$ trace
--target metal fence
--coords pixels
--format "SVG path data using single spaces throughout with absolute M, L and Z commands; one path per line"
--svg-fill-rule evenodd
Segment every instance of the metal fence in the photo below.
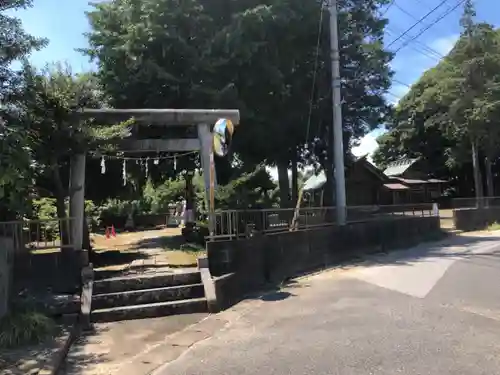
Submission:
M 214 214 L 214 234 L 208 237 L 208 240 L 231 239 L 250 236 L 254 233 L 271 233 L 336 225 L 336 207 L 308 207 L 297 209 L 292 208 L 286 209 L 236 210 L 219 211 Z M 404 218 L 410 216 L 438 216 L 437 212 L 433 210 L 433 203 L 428 204 L 373 206 L 351 206 L 346 208 L 346 219 L 348 223 L 376 220 Z
M 13 239 L 15 251 L 29 250 L 43 250 L 65 248 L 72 247 L 71 228 L 72 218 L 65 218 L 61 219 L 35 220 L 27 220 L 0 222 L 0 237 Z
M 483 197 L 479 198 L 473 197 L 468 198 L 456 198 L 452 200 L 452 207 L 454 210 L 459 209 L 484 208 L 493 207 L 500 207 L 500 197 Z

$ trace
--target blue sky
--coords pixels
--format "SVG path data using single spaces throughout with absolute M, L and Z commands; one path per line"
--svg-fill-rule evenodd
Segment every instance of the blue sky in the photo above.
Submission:
M 22 19 L 25 29 L 33 35 L 47 37 L 50 41 L 48 47 L 32 55 L 31 59 L 34 64 L 41 66 L 50 61 L 67 61 L 75 72 L 92 69 L 91 63 L 74 49 L 86 46 L 86 40 L 83 35 L 89 28 L 84 12 L 91 9 L 87 0 L 34 0 L 34 7 L 16 12 L 16 15 Z M 404 84 L 395 83 L 391 89 L 387 99 L 394 102 L 408 91 L 406 84 L 411 85 L 423 72 L 437 63 L 440 55 L 444 55 L 451 49 L 459 34 L 459 20 L 461 13 L 461 6 L 425 32 L 414 42 L 410 43 L 399 51 L 391 64 L 396 74 L 394 78 Z M 387 36 L 387 43 L 391 43 L 397 36 L 439 4 L 443 0 L 396 0 L 386 13 L 390 21 Z M 500 26 L 500 0 L 476 0 L 477 19 Z M 414 36 L 457 4 L 460 0 L 448 0 L 421 24 L 410 31 L 408 37 Z M 359 155 L 373 152 L 376 147 L 375 139 L 383 130 L 376 130 L 363 138 L 359 146 L 352 150 Z M 390 49 L 394 51 L 405 42 L 405 37 L 391 45 Z

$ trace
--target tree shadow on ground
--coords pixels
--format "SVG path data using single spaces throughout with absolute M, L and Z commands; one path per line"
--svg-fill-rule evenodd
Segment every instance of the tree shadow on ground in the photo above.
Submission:
M 266 302 L 275 302 L 284 300 L 296 295 L 289 292 L 281 290 L 276 290 L 278 291 L 272 291 L 261 296 L 259 299 Z
M 70 328 L 64 325 L 56 325 L 47 336 L 38 343 L 30 343 L 11 348 L 0 348 L 0 374 L 16 374 L 20 373 L 18 369 L 22 367 L 24 371 L 31 371 L 31 367 L 38 367 L 50 362 L 57 353 L 60 347 L 62 341 L 66 336 Z
M 115 266 L 119 265 L 128 264 L 135 260 L 148 258 L 147 254 L 142 253 L 138 251 L 131 251 L 109 250 L 102 251 L 93 251 L 89 254 L 90 262 L 97 268 L 111 266 Z
M 182 235 L 167 235 L 151 238 L 147 238 L 137 241 L 129 248 L 135 250 L 152 249 L 156 249 L 160 248 L 166 250 L 176 251 L 176 250 L 188 252 L 199 252 L 205 250 L 204 246 L 196 243 L 186 241 Z
M 75 375 L 84 374 L 91 368 L 95 366 L 99 366 L 107 363 L 111 361 L 107 353 L 103 353 L 89 352 L 85 350 L 86 346 L 96 340 L 97 335 L 101 335 L 109 330 L 105 327 L 98 327 L 97 329 L 94 325 L 91 330 L 80 333 L 79 337 L 73 343 L 60 371 L 57 373 L 68 375 Z

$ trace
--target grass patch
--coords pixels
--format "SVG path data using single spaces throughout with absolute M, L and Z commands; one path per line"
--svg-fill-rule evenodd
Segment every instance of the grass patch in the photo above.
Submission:
M 0 320 L 0 348 L 9 349 L 31 344 L 37 344 L 56 333 L 56 325 L 52 319 L 36 311 L 13 311 L 1 319 Z
M 487 230 L 490 231 L 500 231 L 500 223 L 496 222 L 492 224 L 487 227 Z
M 165 251 L 168 258 L 169 265 L 173 267 L 194 266 L 197 264 L 197 258 L 201 256 L 206 256 L 206 251 L 204 246 L 193 242 L 186 242 L 182 236 L 173 236 L 162 240 L 162 247 Z

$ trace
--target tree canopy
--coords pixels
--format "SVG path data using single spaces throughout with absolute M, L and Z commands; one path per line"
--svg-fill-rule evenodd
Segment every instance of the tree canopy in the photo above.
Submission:
M 22 95 L 22 74 L 11 67 L 14 62 L 24 59 L 30 52 L 41 48 L 46 44 L 46 40 L 36 38 L 28 34 L 23 30 L 20 20 L 7 14 L 8 10 L 23 8 L 31 6 L 31 0 L 4 0 L 0 5 L 0 138 L 0 193 L 1 211 L 5 212 L 9 207 L 11 211 L 21 210 L 23 206 L 22 202 L 27 189 L 31 182 L 31 174 L 32 168 L 28 138 L 32 135 L 24 127 L 26 107 Z
M 379 147 L 373 159 L 378 165 L 383 166 L 402 157 L 420 157 L 427 161 L 428 171 L 436 177 L 446 178 L 461 184 L 459 176 L 470 175 L 471 167 L 474 167 L 475 185 L 476 194 L 483 195 L 481 169 L 486 171 L 489 194 L 493 194 L 491 163 L 500 157 L 496 146 L 500 140 L 500 127 L 497 120 L 500 113 L 500 32 L 488 24 L 473 22 L 474 11 L 471 3 L 467 2 L 462 19 L 463 33 L 449 54 L 435 67 L 429 70 L 413 85 L 408 93 L 400 100 L 388 125 L 389 131 L 378 139 Z M 485 166 L 479 166 L 479 157 L 485 161 Z M 471 188 L 462 185 L 464 194 Z
M 289 190 L 288 167 L 294 169 L 293 180 L 297 180 L 299 166 L 314 163 L 330 169 L 332 111 L 328 9 L 322 1 L 276 0 L 257 1 L 209 0 L 115 0 L 97 3 L 88 15 L 91 29 L 87 35 L 90 46 L 82 52 L 97 62 L 97 73 L 74 74 L 65 64 L 56 63 L 39 70 L 23 60 L 33 50 L 41 48 L 48 42 L 25 34 L 19 20 L 4 15 L 5 10 L 32 5 L 30 1 L 13 0 L 1 3 L 1 53 L 0 67 L 2 112 L 0 190 L 12 196 L 34 181 L 36 195 L 57 199 L 59 217 L 65 214 L 64 198 L 68 195 L 68 161 L 71 154 L 81 151 L 100 151 L 103 141 L 127 135 L 128 126 L 75 121 L 73 114 L 78 108 L 108 106 L 118 108 L 239 108 L 242 116 L 242 125 L 235 134 L 232 156 L 217 160 L 217 176 L 222 185 L 231 184 L 221 189 L 218 200 L 250 206 L 250 197 L 268 197 L 273 185 L 261 165 L 278 165 L 281 178 L 281 203 L 287 206 Z M 378 10 L 390 0 L 340 0 L 339 18 L 343 97 L 344 139 L 346 153 L 357 139 L 383 122 L 389 111 L 383 96 L 390 84 L 391 72 L 388 64 L 393 55 L 384 50 L 382 39 L 387 22 Z M 201 167 L 197 155 L 170 159 L 155 166 L 148 177 L 135 163 L 127 169 L 131 184 L 122 187 L 120 162 L 109 162 L 110 173 L 102 177 L 98 158 L 87 161 L 88 180 L 100 182 L 86 187 L 88 196 L 101 202 L 108 198 L 129 199 L 141 194 L 148 183 L 151 191 L 166 181 L 176 182 L 179 174 Z M 197 129 L 156 129 L 152 127 L 133 128 L 134 136 L 191 137 Z M 266 188 L 264 193 L 252 186 L 256 180 Z M 23 62 L 17 72 L 12 70 L 12 62 Z M 293 189 L 297 191 L 297 182 L 292 182 Z
M 88 35 L 90 47 L 83 52 L 97 61 L 99 78 L 112 106 L 119 108 L 156 108 L 235 107 L 241 110 L 243 124 L 235 135 L 234 150 L 241 161 L 255 165 L 262 162 L 273 164 L 286 171 L 292 159 L 304 164 L 316 159 L 324 163 L 331 117 L 330 52 L 327 10 L 321 1 L 306 2 L 297 0 L 237 1 L 190 0 L 180 4 L 172 0 L 114 0 L 96 5 L 88 15 L 92 27 Z M 386 20 L 380 17 L 378 10 L 387 0 L 339 1 L 340 14 L 342 70 L 344 90 L 344 123 L 346 150 L 352 141 L 381 124 L 388 109 L 382 95 L 389 88 L 391 74 L 388 64 L 392 56 L 383 49 L 382 38 Z M 303 151 L 307 144 L 311 145 L 312 153 Z

